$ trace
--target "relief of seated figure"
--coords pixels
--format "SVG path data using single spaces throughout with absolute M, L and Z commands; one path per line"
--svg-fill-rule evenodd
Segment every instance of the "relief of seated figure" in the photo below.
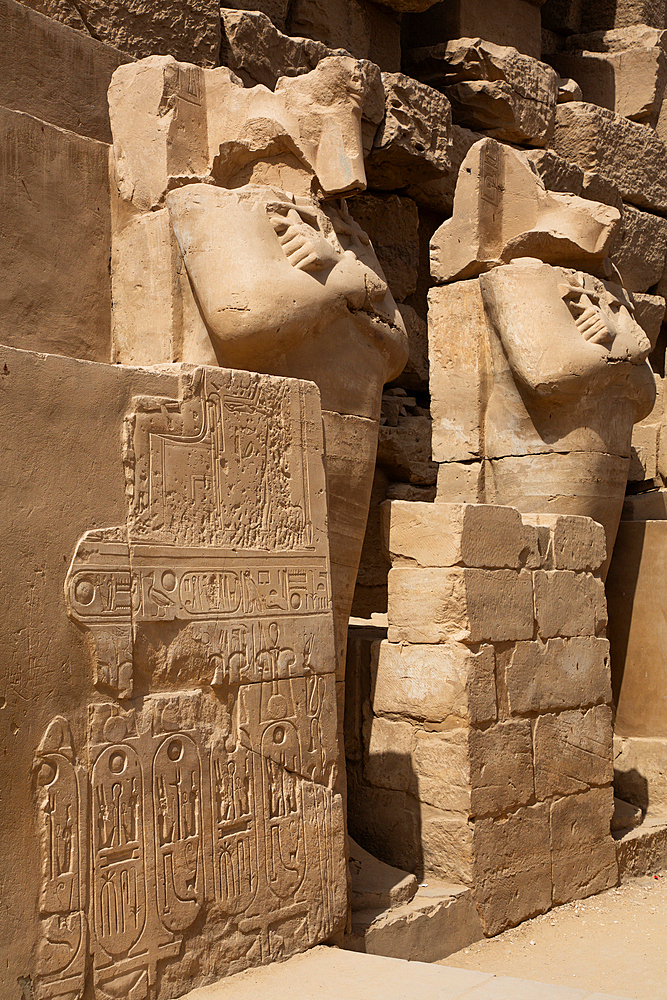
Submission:
M 460 421 L 464 413 L 448 414 L 447 381 L 441 358 L 457 337 L 465 300 L 470 334 L 476 341 L 476 370 L 466 405 L 474 410 L 475 431 L 445 456 L 446 442 L 436 443 L 447 462 L 467 462 L 477 473 L 474 500 L 516 507 L 523 512 L 589 515 L 605 526 L 609 559 L 618 527 L 627 479 L 633 425 L 651 411 L 655 397 L 655 378 L 646 360 L 652 345 L 635 318 L 633 300 L 607 255 L 620 218 L 617 209 L 570 195 L 549 193 L 519 154 L 489 138 L 474 145 L 463 164 L 452 219 L 437 231 L 432 242 L 432 270 L 438 281 L 468 278 L 433 290 L 430 297 L 430 335 L 439 358 L 440 380 L 431 360 L 434 419 L 444 429 L 447 416 Z
M 164 57 L 152 57 L 118 68 L 110 85 L 109 100 L 114 145 L 113 166 L 117 192 L 112 261 L 115 360 L 128 364 L 193 363 L 215 365 L 312 380 L 320 389 L 324 420 L 331 551 L 338 654 L 341 663 L 372 485 L 382 386 L 400 372 L 408 356 L 404 325 L 369 239 L 349 214 L 344 196 L 366 188 L 363 158 L 385 109 L 378 68 L 347 56 L 330 56 L 305 75 L 279 79 L 273 92 L 262 86 L 247 88 L 227 67 L 205 70 Z

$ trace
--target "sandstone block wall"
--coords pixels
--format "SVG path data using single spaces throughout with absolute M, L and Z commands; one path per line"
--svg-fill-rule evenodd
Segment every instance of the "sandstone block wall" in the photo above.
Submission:
M 348 667 L 362 709 L 347 724 L 349 784 L 348 816 L 352 834 L 398 867 L 472 886 L 486 934 L 493 934 L 556 905 L 615 886 L 618 876 L 615 848 L 609 832 L 613 803 L 611 686 L 604 589 L 597 573 L 605 557 L 604 530 L 586 517 L 523 515 L 508 507 L 393 502 L 383 504 L 385 536 L 392 567 L 389 576 L 389 625 L 386 638 L 352 631 Z

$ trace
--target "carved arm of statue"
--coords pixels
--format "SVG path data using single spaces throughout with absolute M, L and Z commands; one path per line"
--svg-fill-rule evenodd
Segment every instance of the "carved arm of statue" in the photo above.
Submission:
M 543 263 L 533 258 L 525 258 L 492 270 L 479 278 L 486 312 L 502 344 L 513 374 L 524 390 L 538 397 L 581 397 L 592 383 L 597 391 L 631 375 L 638 365 L 642 369 L 632 381 L 634 395 L 640 383 L 646 383 L 646 392 L 640 391 L 637 397 L 638 409 L 644 416 L 652 404 L 654 385 L 647 366 L 643 364 L 651 349 L 650 343 L 633 316 L 633 303 L 621 285 Z

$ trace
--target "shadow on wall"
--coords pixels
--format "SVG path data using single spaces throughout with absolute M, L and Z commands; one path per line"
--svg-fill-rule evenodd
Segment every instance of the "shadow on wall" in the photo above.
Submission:
M 608 607 L 608 634 L 610 645 L 613 703 L 618 708 L 625 667 L 638 579 L 641 565 L 646 527 L 645 522 L 621 522 L 606 582 L 606 592 Z
M 635 767 L 625 771 L 614 769 L 614 790 L 617 797 L 641 809 L 645 817 L 649 807 L 649 782 Z
M 375 718 L 371 729 L 373 689 L 372 662 L 372 645 L 386 638 L 387 629 L 377 627 L 351 626 L 349 631 L 346 674 L 345 737 L 348 789 L 347 807 L 349 834 L 363 847 L 380 860 L 415 874 L 420 881 L 424 872 L 424 860 L 422 850 L 422 811 L 424 807 L 417 797 L 418 786 L 408 742 L 413 737 L 410 724 Z M 406 750 L 402 753 L 397 745 L 397 735 L 405 728 Z

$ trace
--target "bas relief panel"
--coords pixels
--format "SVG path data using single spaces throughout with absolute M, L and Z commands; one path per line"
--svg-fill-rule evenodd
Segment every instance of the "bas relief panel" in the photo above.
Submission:
M 159 996 L 162 970 L 196 951 L 198 935 L 217 951 L 216 974 L 272 960 L 328 939 L 340 925 L 346 910 L 342 806 L 334 787 L 337 769 L 335 670 L 319 410 L 313 386 L 288 380 L 201 367 L 184 372 L 182 399 L 136 398 L 123 430 L 123 454 L 129 510 L 127 526 L 87 532 L 76 549 L 65 585 L 69 614 L 90 635 L 95 684 L 104 699 L 88 706 L 84 744 L 75 747 L 70 722 L 60 715 L 51 721 L 35 754 L 37 813 L 42 845 L 41 946 L 37 998 L 80 997 L 89 982 L 95 997 L 140 999 Z

